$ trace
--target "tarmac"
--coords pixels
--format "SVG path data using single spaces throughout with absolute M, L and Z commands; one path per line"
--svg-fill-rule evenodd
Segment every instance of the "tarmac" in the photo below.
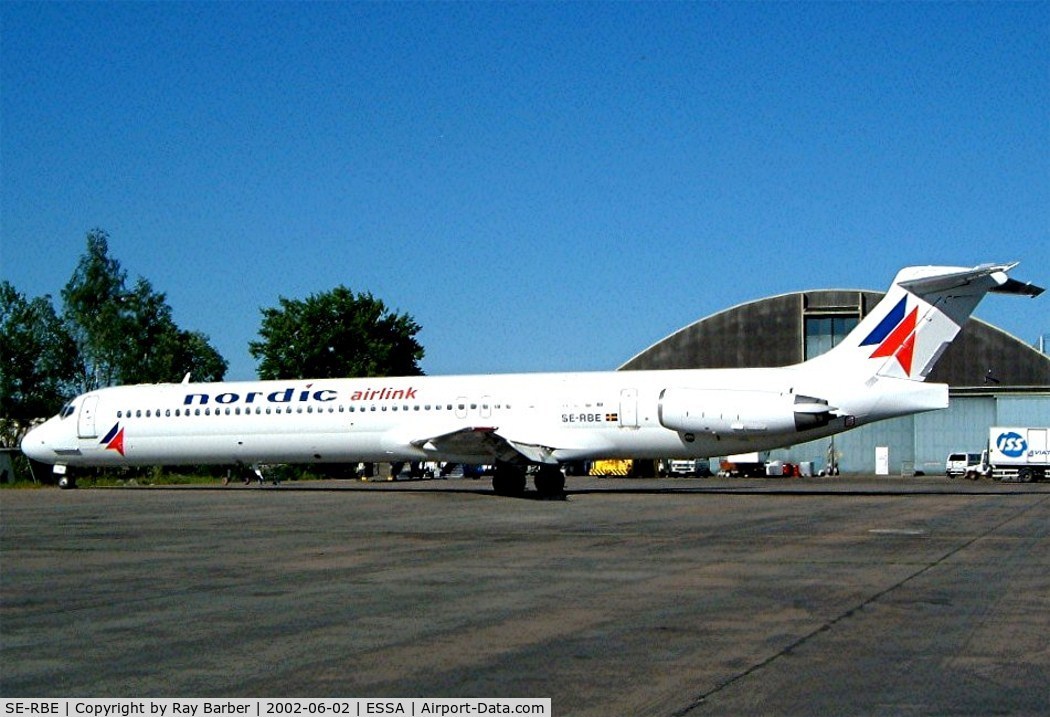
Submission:
M 497 498 L 486 481 L 459 480 L 385 483 L 339 481 L 222 487 L 6 490 L 0 493 L 0 697 L 551 697 L 554 715 L 1050 715 L 1050 484 L 1003 484 L 927 478 L 744 479 L 569 479 L 565 500 Z

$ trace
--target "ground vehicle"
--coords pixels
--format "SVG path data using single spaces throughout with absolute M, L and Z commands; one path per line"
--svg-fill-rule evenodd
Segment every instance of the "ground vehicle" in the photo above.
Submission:
M 946 476 L 950 478 L 964 475 L 975 470 L 982 462 L 982 453 L 950 453 L 946 460 L 945 471 Z
M 1023 482 L 1045 480 L 1050 472 L 1050 428 L 1038 427 L 1012 427 L 994 426 L 989 429 L 988 449 L 982 454 L 982 461 L 976 472 L 982 475 L 989 476 L 997 480 Z
M 758 451 L 747 453 L 730 455 L 720 462 L 720 475 L 728 477 L 762 477 L 766 475 L 766 464 L 769 459 L 769 451 Z
M 631 475 L 634 469 L 634 461 L 630 459 L 604 459 L 593 461 L 591 464 L 588 475 L 595 476 L 627 476 Z
M 661 474 L 669 476 L 695 476 L 706 477 L 711 475 L 710 464 L 708 459 L 669 459 L 661 462 Z

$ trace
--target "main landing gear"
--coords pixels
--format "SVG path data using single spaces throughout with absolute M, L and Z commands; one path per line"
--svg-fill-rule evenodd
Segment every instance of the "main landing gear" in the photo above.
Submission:
M 527 466 L 515 463 L 497 462 L 492 481 L 494 491 L 497 495 L 511 497 L 520 497 L 525 494 L 527 479 Z M 558 497 L 564 495 L 565 477 L 559 465 L 549 465 L 545 464 L 539 466 L 533 476 L 533 481 L 537 492 L 541 497 L 548 498 Z

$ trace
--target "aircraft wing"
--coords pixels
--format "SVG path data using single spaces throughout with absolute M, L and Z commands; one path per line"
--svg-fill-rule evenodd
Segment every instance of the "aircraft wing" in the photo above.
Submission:
M 536 463 L 557 464 L 557 460 L 553 456 L 553 450 L 549 447 L 512 441 L 500 435 L 495 427 L 467 427 L 440 435 L 411 441 L 412 445 L 424 450 L 457 455 L 488 455 L 498 460 L 512 462 L 517 462 L 523 459 Z

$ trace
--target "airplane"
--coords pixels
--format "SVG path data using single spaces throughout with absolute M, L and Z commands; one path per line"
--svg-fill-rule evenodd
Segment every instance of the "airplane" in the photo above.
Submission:
M 205 464 L 242 465 L 371 462 L 439 461 L 494 464 L 493 489 L 498 495 L 521 496 L 530 472 L 538 494 L 552 497 L 564 493 L 564 462 L 613 458 L 696 458 L 758 451 L 815 440 L 871 422 L 948 407 L 948 385 L 923 382 L 986 292 L 1038 296 L 1044 289 L 1007 277 L 1017 262 L 972 267 L 922 266 L 901 269 L 884 299 L 831 351 L 802 363 L 778 368 L 698 369 L 189 383 L 116 386 L 90 391 L 69 401 L 57 415 L 27 433 L 20 448 L 31 459 L 53 465 L 61 486 L 74 484 L 67 468 Z

